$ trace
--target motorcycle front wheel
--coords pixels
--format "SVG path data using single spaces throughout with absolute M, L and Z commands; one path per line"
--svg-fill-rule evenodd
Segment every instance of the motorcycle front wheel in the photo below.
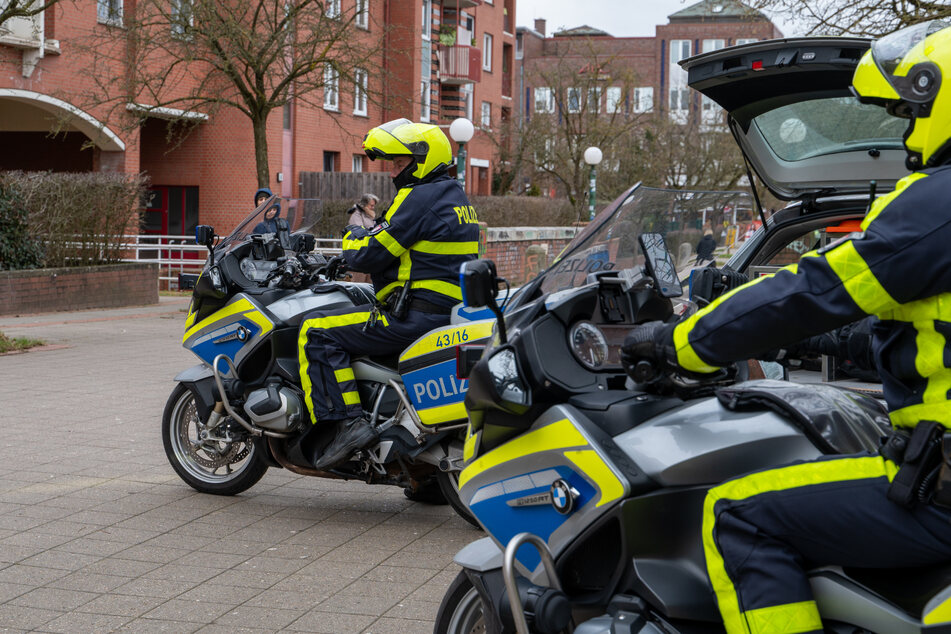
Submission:
M 248 489 L 262 478 L 268 467 L 255 450 L 255 445 L 243 435 L 230 442 L 201 434 L 209 431 L 199 417 L 192 392 L 182 384 L 178 384 L 172 392 L 164 409 L 162 423 L 163 443 L 167 458 L 178 475 L 193 488 L 200 492 L 218 495 L 235 495 Z M 211 436 L 221 433 L 219 429 L 210 431 Z
M 487 626 L 484 611 L 484 606 L 480 595 L 464 571 L 460 571 L 448 589 L 438 609 L 434 630 L 434 634 L 483 634 L 487 632 Z
M 436 475 L 436 479 L 439 488 L 445 500 L 450 506 L 460 517 L 473 526 L 477 528 L 481 528 L 477 520 L 465 504 L 460 500 L 458 486 L 458 472 L 446 472 L 438 471 Z

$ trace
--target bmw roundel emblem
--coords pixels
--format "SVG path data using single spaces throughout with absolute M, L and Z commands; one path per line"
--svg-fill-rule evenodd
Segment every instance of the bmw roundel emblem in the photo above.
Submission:
M 236 331 L 236 335 L 238 340 L 243 342 L 247 340 L 249 335 L 249 331 L 243 326 L 239 326 Z
M 574 508 L 576 499 L 578 496 L 578 492 L 562 479 L 557 479 L 552 484 L 550 489 L 551 503 L 555 510 L 560 513 L 566 515 L 572 512 Z

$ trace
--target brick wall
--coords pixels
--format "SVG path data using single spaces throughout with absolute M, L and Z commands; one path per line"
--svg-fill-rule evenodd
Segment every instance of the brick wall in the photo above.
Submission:
M 0 315 L 25 314 L 97 308 L 109 308 L 153 304 L 158 304 L 158 265 L 154 264 L 119 264 L 102 266 L 12 271 L 0 271 Z
M 488 228 L 487 247 L 484 257 L 495 262 L 498 274 L 503 277 L 513 286 L 524 284 L 550 265 L 554 259 L 575 236 L 577 229 L 573 227 L 505 227 L 505 228 Z

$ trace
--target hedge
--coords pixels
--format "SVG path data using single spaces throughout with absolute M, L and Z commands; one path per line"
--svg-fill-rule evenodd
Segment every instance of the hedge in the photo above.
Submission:
M 29 268 L 33 266 L 56 267 L 115 263 L 120 260 L 123 235 L 140 233 L 141 201 L 146 182 L 144 177 L 112 173 L 65 173 L 12 171 L 0 173 L 0 191 L 7 195 L 7 204 L 0 204 L 0 244 L 17 244 L 19 256 L 8 258 L 0 251 L 0 268 Z M 27 262 L 21 257 L 30 247 L 21 245 L 31 239 L 41 242 L 43 246 L 41 261 Z M 24 211 L 26 228 L 12 220 Z

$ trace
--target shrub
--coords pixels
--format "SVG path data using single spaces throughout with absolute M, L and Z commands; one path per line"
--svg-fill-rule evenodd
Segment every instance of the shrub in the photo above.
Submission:
M 122 255 L 123 235 L 139 233 L 141 201 L 146 182 L 144 177 L 112 173 L 0 172 L 0 189 L 10 189 L 16 192 L 18 200 L 27 213 L 27 223 L 31 234 L 44 243 L 44 267 L 54 267 L 76 265 L 104 264 L 119 261 Z
M 28 222 L 28 213 L 22 202 L 21 197 L 14 187 L 5 187 L 0 182 L 0 270 L 12 270 L 37 268 L 43 265 L 43 251 L 39 240 L 31 231 Z

